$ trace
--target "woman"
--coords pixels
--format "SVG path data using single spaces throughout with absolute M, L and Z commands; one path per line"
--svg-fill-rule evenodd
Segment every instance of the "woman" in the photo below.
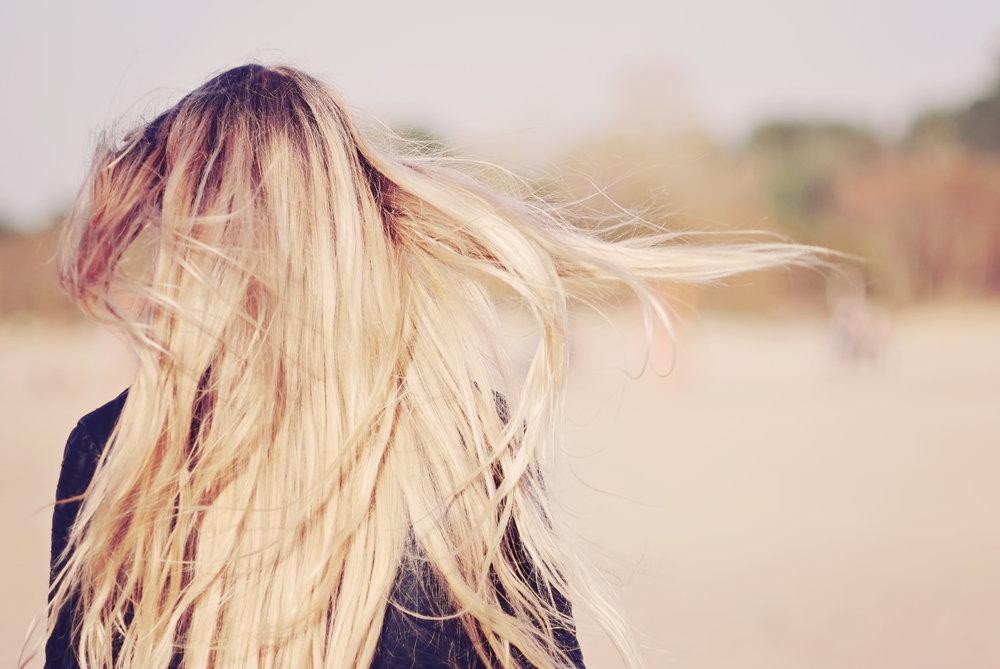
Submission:
M 618 284 L 635 291 L 649 314 L 666 317 L 651 282 L 705 282 L 750 269 L 810 260 L 810 249 L 771 244 L 700 247 L 665 234 L 615 243 L 574 226 L 558 208 L 494 193 L 436 160 L 394 157 L 366 143 L 330 88 L 294 69 L 248 65 L 220 74 L 116 147 L 102 147 L 69 224 L 61 278 L 83 311 L 125 332 L 138 356 L 138 371 L 127 394 L 82 420 L 67 446 L 54 525 L 48 666 L 119 667 L 583 667 L 567 598 L 591 611 L 634 663 L 639 660 L 614 609 L 556 533 L 538 463 L 556 442 L 557 411 L 565 373 L 567 301 Z M 514 378 L 506 367 L 494 299 L 497 289 L 520 300 L 534 316 L 542 336 L 526 378 Z

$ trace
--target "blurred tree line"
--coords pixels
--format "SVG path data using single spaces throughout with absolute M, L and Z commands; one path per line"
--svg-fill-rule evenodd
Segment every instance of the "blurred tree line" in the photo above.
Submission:
M 654 132 L 623 127 L 578 145 L 563 163 L 563 183 L 580 196 L 597 183 L 616 204 L 646 213 L 646 217 L 667 227 L 697 230 L 767 230 L 801 242 L 825 246 L 857 256 L 868 295 L 896 304 L 928 299 L 1000 296 L 1000 71 L 995 81 L 969 103 L 919 114 L 901 138 L 890 141 L 864 127 L 837 121 L 772 120 L 757 127 L 741 145 L 725 148 L 698 131 Z M 755 291 L 735 292 L 736 300 L 759 306 L 768 296 L 795 293 L 820 302 L 827 288 L 822 275 L 795 272 L 793 282 L 779 274 L 758 282 Z
M 837 123 L 769 123 L 754 131 L 747 150 L 757 160 L 763 181 L 761 190 L 778 227 L 798 238 L 855 253 L 870 261 L 868 268 L 873 275 L 872 289 L 886 299 L 907 301 L 945 297 L 997 296 L 1000 292 L 1000 72 L 991 86 L 972 101 L 953 109 L 929 111 L 917 117 L 901 140 L 885 143 L 865 129 Z
M 660 127 L 655 113 L 635 114 L 573 146 L 534 185 L 543 196 L 572 201 L 596 225 L 606 225 L 608 215 L 618 217 L 613 236 L 643 234 L 649 229 L 642 221 L 667 228 L 703 231 L 750 230 L 773 232 L 801 242 L 821 245 L 858 256 L 868 295 L 895 304 L 932 298 L 1000 296 L 1000 71 L 995 81 L 972 100 L 955 108 L 934 110 L 918 115 L 901 138 L 890 141 L 864 127 L 836 121 L 772 120 L 761 125 L 739 146 L 723 146 L 695 126 Z M 29 234 L 0 219 L 0 321 L 21 315 L 63 319 L 75 317 L 54 276 L 58 233 L 52 225 Z M 824 277 L 814 272 L 778 273 L 743 282 L 714 302 L 720 306 L 765 307 L 791 295 L 821 303 L 827 289 Z M 426 127 L 400 129 L 399 138 L 408 153 L 437 153 L 446 145 Z M 628 212 L 639 212 L 641 219 L 629 219 Z

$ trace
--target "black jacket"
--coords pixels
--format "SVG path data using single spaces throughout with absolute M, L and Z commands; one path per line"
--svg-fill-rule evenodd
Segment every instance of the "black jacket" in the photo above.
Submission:
M 408 564 L 399 570 L 394 587 L 393 602 L 387 608 L 372 669 L 486 669 L 457 618 L 436 618 L 446 614 L 446 598 L 430 571 Z M 66 445 L 56 496 L 57 500 L 80 496 L 85 492 L 95 472 L 97 463 L 122 410 L 128 391 L 114 400 L 82 418 L 71 434 Z M 72 627 L 72 613 L 76 603 L 70 600 L 60 613 L 53 633 L 47 642 L 45 669 L 78 669 Z M 79 510 L 80 502 L 68 502 L 55 505 L 52 530 L 52 577 L 56 572 L 56 560 L 66 547 L 70 530 Z M 578 669 L 584 669 L 582 655 L 574 630 L 558 629 L 556 641 L 568 654 Z M 556 604 L 563 613 L 570 614 L 570 603 L 556 593 Z

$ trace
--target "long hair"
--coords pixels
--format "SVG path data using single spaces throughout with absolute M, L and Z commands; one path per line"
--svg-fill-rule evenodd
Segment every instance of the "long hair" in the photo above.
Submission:
M 248 65 L 222 73 L 118 144 L 100 149 L 68 226 L 62 269 L 63 285 L 84 311 L 126 333 L 140 361 L 124 409 L 88 489 L 53 586 L 49 629 L 62 607 L 75 604 L 77 654 L 84 667 L 165 669 L 181 655 L 184 667 L 368 667 L 397 574 L 406 561 L 419 561 L 432 569 L 464 630 L 488 665 L 563 668 L 570 661 L 555 632 L 572 626 L 558 593 L 589 609 L 633 660 L 627 630 L 579 561 L 561 546 L 539 464 L 555 444 L 566 364 L 568 301 L 617 284 L 635 292 L 650 317 L 667 317 L 654 282 L 708 282 L 743 271 L 811 260 L 813 250 L 784 244 L 699 245 L 667 233 L 620 241 L 577 225 L 561 209 L 495 192 L 441 161 L 393 156 L 365 141 L 331 88 L 292 68 Z M 526 376 L 515 378 L 507 367 L 494 297 L 498 285 L 528 308 L 542 334 Z

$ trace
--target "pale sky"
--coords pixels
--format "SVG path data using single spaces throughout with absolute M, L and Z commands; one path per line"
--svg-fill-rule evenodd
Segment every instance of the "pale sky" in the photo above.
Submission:
M 567 0 L 432 0 L 347 2 L 190 0 L 151 3 L 134 0 L 0 0 L 0 218 L 31 222 L 67 205 L 78 186 L 97 133 L 121 117 L 150 116 L 218 70 L 252 59 L 297 64 L 333 83 L 355 107 L 391 123 L 420 123 L 468 144 L 554 148 L 608 122 L 629 72 L 667 72 L 684 105 L 698 109 L 705 125 L 720 138 L 737 139 L 760 120 L 777 116 L 843 118 L 891 131 L 900 129 L 919 109 L 962 101 L 988 84 L 1000 62 L 1000 1 L 996 0 Z

